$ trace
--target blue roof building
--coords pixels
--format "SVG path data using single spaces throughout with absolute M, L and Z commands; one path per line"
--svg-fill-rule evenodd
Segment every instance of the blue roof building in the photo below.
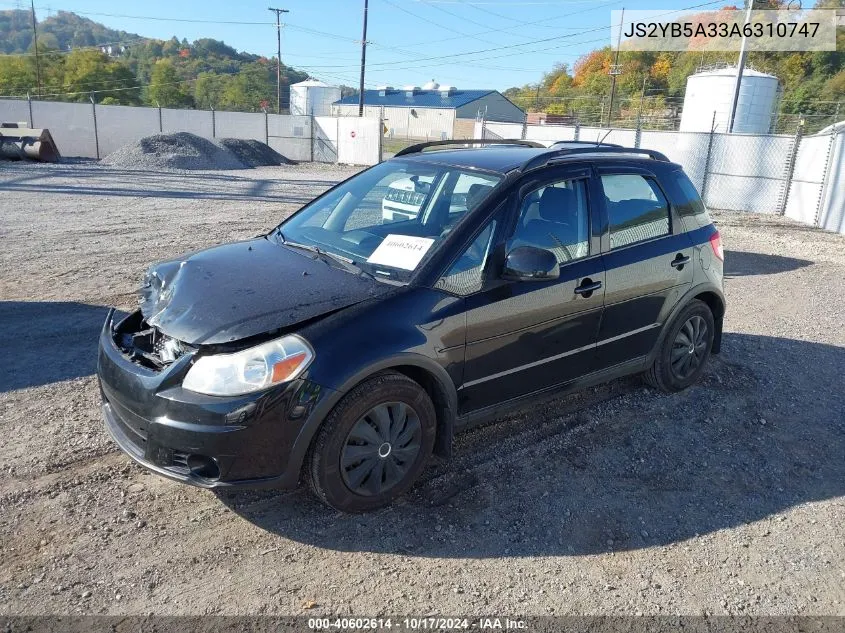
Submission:
M 383 117 L 389 136 L 428 139 L 472 138 L 475 120 L 483 116 L 489 121 L 523 122 L 525 113 L 497 90 L 469 89 L 464 90 L 449 86 L 441 86 L 433 82 L 423 87 L 408 86 L 398 89 L 387 86 L 364 91 L 365 116 Z M 342 116 L 357 116 L 359 105 L 358 94 L 335 101 L 332 113 Z

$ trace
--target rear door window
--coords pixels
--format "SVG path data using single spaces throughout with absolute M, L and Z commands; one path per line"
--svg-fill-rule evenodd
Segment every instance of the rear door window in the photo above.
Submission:
M 662 192 L 653 180 L 638 174 L 613 174 L 601 176 L 601 181 L 604 192 L 610 227 L 610 248 L 620 248 L 628 245 L 670 234 L 669 206 Z

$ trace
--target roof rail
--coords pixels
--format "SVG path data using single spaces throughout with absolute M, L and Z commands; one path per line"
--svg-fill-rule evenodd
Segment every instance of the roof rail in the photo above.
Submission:
M 607 143 L 602 141 L 598 142 L 583 140 L 562 140 L 553 142 L 549 147 L 553 148 L 559 145 L 573 144 L 581 147 L 587 145 L 598 147 L 622 147 L 624 146 L 612 143 Z
M 544 144 L 534 141 L 530 141 L 519 139 L 456 139 L 452 140 L 445 140 L 431 141 L 412 145 L 399 151 L 394 155 L 397 157 L 415 153 L 421 153 L 425 148 L 436 146 L 461 145 L 473 145 L 477 144 L 490 145 L 518 145 L 537 148 L 546 148 Z
M 561 159 L 567 158 L 574 155 L 585 154 L 643 154 L 655 160 L 663 162 L 672 162 L 663 154 L 654 150 L 603 145 L 594 147 L 564 148 L 548 152 L 535 157 L 529 160 L 522 166 L 521 171 L 525 172 L 531 170 L 544 166 L 551 162 Z

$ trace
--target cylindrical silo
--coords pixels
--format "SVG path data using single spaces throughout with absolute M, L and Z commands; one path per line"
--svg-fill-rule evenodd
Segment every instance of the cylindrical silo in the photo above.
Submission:
M 715 112 L 715 131 L 726 132 L 728 128 L 732 102 L 735 88 L 736 68 L 727 67 L 700 72 L 688 77 L 680 126 L 680 131 L 709 132 Z M 746 68 L 743 74 L 734 122 L 733 132 L 738 133 L 764 134 L 769 132 L 773 121 L 773 114 L 776 110 L 779 91 L 779 80 L 774 76 Z
M 311 79 L 291 85 L 290 90 L 290 114 L 295 115 L 330 116 L 332 103 L 341 99 L 341 89 L 335 86 L 331 86 L 320 81 Z

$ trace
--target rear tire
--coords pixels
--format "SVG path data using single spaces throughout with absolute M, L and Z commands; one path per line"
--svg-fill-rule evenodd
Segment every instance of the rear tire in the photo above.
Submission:
M 696 382 L 703 371 L 711 352 L 715 331 L 713 314 L 707 304 L 699 300 L 693 300 L 680 311 L 665 329 L 653 364 L 643 375 L 645 380 L 650 386 L 668 393 L 680 391 L 687 388 Z
M 412 485 L 424 468 L 433 450 L 436 432 L 436 415 L 434 405 L 425 390 L 417 383 L 401 373 L 391 371 L 378 374 L 353 388 L 328 415 L 311 447 L 307 465 L 311 487 L 315 495 L 325 504 L 337 510 L 352 513 L 369 511 L 389 505 Z

